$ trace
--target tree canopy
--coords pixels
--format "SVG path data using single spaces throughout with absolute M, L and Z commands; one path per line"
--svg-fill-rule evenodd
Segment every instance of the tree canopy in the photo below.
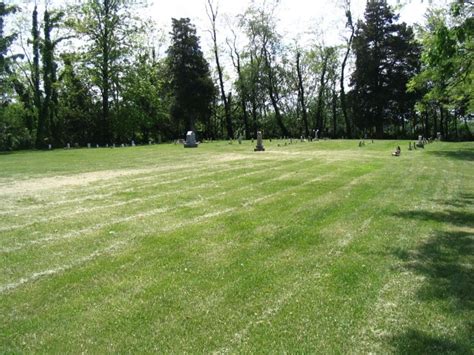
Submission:
M 472 139 L 473 97 L 473 2 L 457 0 L 444 9 L 429 10 L 426 23 L 412 27 L 399 21 L 397 11 L 382 0 L 368 0 L 363 18 L 354 19 L 350 0 L 345 0 L 340 10 L 347 23 L 341 44 L 326 45 L 316 33 L 310 42 L 290 41 L 282 35 L 276 14 L 280 1 L 254 2 L 234 21 L 219 22 L 218 1 L 207 0 L 209 21 L 207 31 L 212 46 L 209 52 L 201 48 L 201 39 L 195 26 L 189 18 L 171 19 L 171 31 L 166 41 L 161 28 L 137 15 L 142 2 L 127 0 L 89 0 L 60 5 L 36 6 L 28 4 L 9 6 L 0 0 L 0 150 L 72 145 L 128 143 L 132 140 L 138 143 L 170 141 L 184 136 L 187 130 L 195 130 L 202 139 L 227 139 L 239 136 L 255 137 L 257 130 L 263 130 L 266 137 L 309 137 L 318 129 L 320 136 L 354 138 L 369 135 L 376 137 L 413 137 L 421 134 L 434 137 L 439 131 L 447 139 Z

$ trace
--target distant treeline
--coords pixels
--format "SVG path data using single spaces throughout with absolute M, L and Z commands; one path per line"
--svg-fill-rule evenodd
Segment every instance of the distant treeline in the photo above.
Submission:
M 434 137 L 439 132 L 448 140 L 472 139 L 474 29 L 473 2 L 457 0 L 442 10 L 428 10 L 426 23 L 415 29 L 399 21 L 396 12 L 383 0 L 368 0 L 363 20 L 354 21 L 349 0 L 345 0 L 341 11 L 346 17 L 345 43 L 338 46 L 327 46 L 316 42 L 303 48 L 297 44 L 286 45 L 277 30 L 274 12 L 278 2 L 265 2 L 263 6 L 251 5 L 228 31 L 232 38 L 219 38 L 217 5 L 210 0 L 206 4 L 213 47 L 211 65 L 203 54 L 195 27 L 188 18 L 172 19 L 169 47 L 163 55 L 157 50 L 163 42 L 153 24 L 136 16 L 141 1 L 111 0 L 88 0 L 79 2 L 73 1 L 60 8 L 38 8 L 31 5 L 14 6 L 0 0 L 0 150 L 55 147 L 67 145 L 142 143 L 183 138 L 187 130 L 196 130 L 199 139 L 253 138 L 258 130 L 264 130 L 266 137 L 309 137 L 318 129 L 320 136 L 335 138 L 357 138 L 363 136 L 382 138 L 409 138 L 419 135 Z

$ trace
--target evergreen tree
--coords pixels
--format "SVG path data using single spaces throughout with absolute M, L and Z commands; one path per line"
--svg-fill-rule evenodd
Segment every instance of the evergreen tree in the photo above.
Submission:
M 191 23 L 189 18 L 183 18 L 179 19 L 172 19 L 172 43 L 168 49 L 168 63 L 170 74 L 172 96 L 171 115 L 176 125 L 176 131 L 177 135 L 183 127 L 188 130 L 196 130 L 196 123 L 200 122 L 206 124 L 210 117 L 210 108 L 216 91 L 211 78 L 209 69 L 209 65 L 205 59 L 201 50 L 195 27 Z
M 413 31 L 404 24 L 396 24 L 397 17 L 385 0 L 368 0 L 365 12 L 365 22 L 359 21 L 353 43 L 353 48 L 356 58 L 356 66 L 352 76 L 351 84 L 354 92 L 352 96 L 357 122 L 361 130 L 370 132 L 374 126 L 376 135 L 380 139 L 384 134 L 384 125 L 393 122 L 393 118 L 405 115 L 411 108 L 405 106 L 401 107 L 395 102 L 407 102 L 405 88 L 409 79 L 417 71 L 418 65 L 419 48 L 414 42 Z

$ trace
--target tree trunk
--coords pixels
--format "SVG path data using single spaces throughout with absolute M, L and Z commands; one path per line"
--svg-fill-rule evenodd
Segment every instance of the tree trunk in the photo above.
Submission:
M 231 115 L 230 104 L 225 92 L 223 81 L 222 67 L 221 67 L 219 58 L 217 42 L 216 26 L 217 10 L 214 10 L 211 0 L 208 0 L 209 11 L 208 15 L 211 22 L 212 30 L 212 36 L 214 48 L 213 47 L 218 75 L 219 83 L 221 94 L 221 98 L 223 102 L 224 106 L 227 134 L 229 139 L 234 139 L 234 133 L 232 125 L 232 120 Z
M 276 86 L 274 83 L 273 71 L 272 70 L 271 65 L 268 59 L 267 54 L 265 54 L 265 58 L 268 71 L 269 80 L 268 81 L 268 87 L 270 99 L 275 112 L 275 118 L 283 136 L 289 137 L 289 133 L 287 129 L 284 124 L 278 104 L 278 95 Z
M 336 85 L 336 81 L 334 78 L 332 88 L 332 106 L 333 126 L 333 138 L 336 138 L 337 132 L 337 104 Z
M 40 39 L 39 34 L 38 15 L 37 8 L 35 5 L 32 15 L 32 30 L 33 58 L 32 79 L 34 100 L 34 104 L 37 111 L 38 119 L 37 123 L 36 148 L 40 149 L 45 147 L 45 142 L 46 134 L 45 130 L 46 120 L 42 107 L 42 101 L 40 87 L 40 71 L 39 67 L 40 55 Z
M 308 122 L 306 105 L 305 98 L 304 88 L 301 71 L 300 64 L 300 52 L 297 52 L 296 63 L 297 68 L 298 84 L 298 91 L 301 108 L 302 115 L 305 133 L 305 136 L 308 137 L 310 136 Z
M 322 104 L 323 106 L 323 97 L 325 86 L 325 78 L 327 67 L 328 56 L 326 54 L 323 60 L 323 64 L 320 82 L 320 86 L 318 96 L 317 106 L 316 117 L 316 126 L 320 133 L 323 129 Z
M 347 47 L 345 55 L 343 60 L 341 64 L 340 87 L 340 94 L 341 108 L 343 115 L 346 127 L 346 134 L 348 138 L 351 138 L 352 134 L 351 126 L 347 111 L 347 106 L 346 99 L 344 82 L 345 78 L 345 70 L 347 62 L 349 56 L 354 35 L 355 31 L 352 21 L 351 13 L 350 8 L 350 2 L 348 3 L 349 8 L 346 11 L 346 16 L 348 21 L 346 26 L 349 26 L 351 30 L 351 34 L 347 43 Z

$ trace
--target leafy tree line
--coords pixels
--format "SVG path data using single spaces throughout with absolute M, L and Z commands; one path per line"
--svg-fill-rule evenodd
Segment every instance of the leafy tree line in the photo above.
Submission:
M 358 20 L 352 17 L 350 0 L 345 0 L 341 12 L 346 18 L 346 42 L 336 46 L 323 45 L 315 38 L 312 45 L 286 44 L 278 30 L 276 14 L 278 2 L 252 3 L 229 31 L 233 35 L 223 39 L 219 26 L 219 3 L 210 0 L 206 3 L 213 57 L 206 61 L 194 24 L 187 18 L 173 19 L 169 47 L 163 55 L 157 48 L 163 43 L 151 35 L 157 31 L 152 24 L 137 17 L 137 0 L 88 0 L 60 8 L 25 6 L 21 8 L 0 2 L 0 149 L 45 148 L 49 145 L 60 147 L 68 143 L 84 146 L 88 144 L 141 143 L 167 141 L 183 137 L 187 130 L 196 130 L 200 139 L 252 138 L 261 129 L 267 137 L 312 136 L 317 129 L 322 136 L 335 138 L 392 137 L 435 136 L 439 131 L 446 139 L 471 139 L 473 75 L 473 1 L 455 1 L 445 10 L 428 11 L 426 24 L 414 28 L 399 22 L 397 13 L 383 0 L 368 0 L 363 18 Z

